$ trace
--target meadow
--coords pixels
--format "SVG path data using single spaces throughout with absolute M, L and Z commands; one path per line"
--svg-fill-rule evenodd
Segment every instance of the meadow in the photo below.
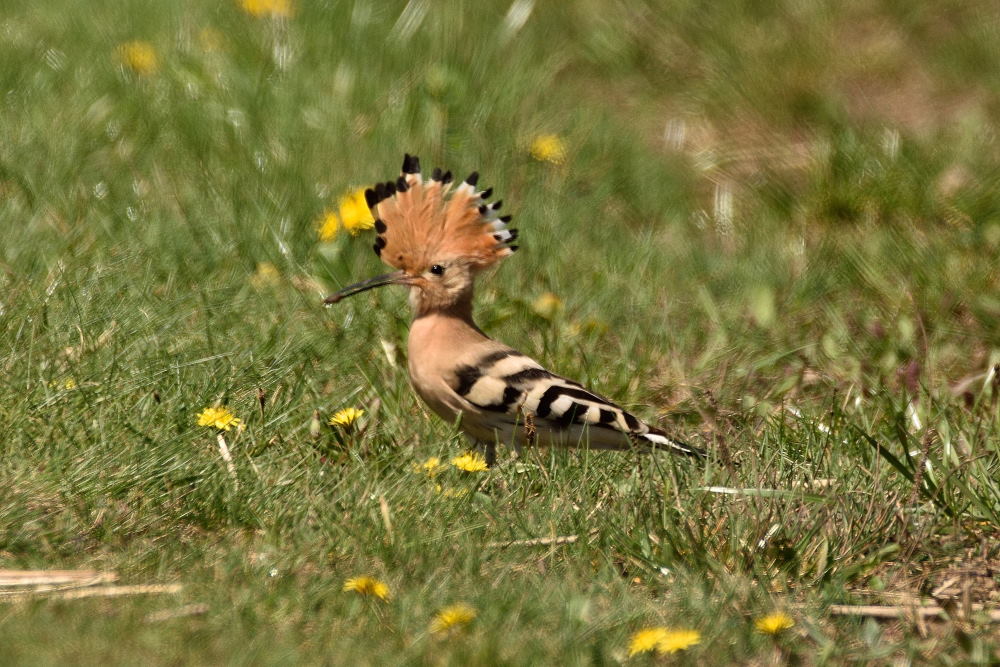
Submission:
M 1000 658 L 1000 514 L 1000 19 L 988 2 L 591 0 L 570 3 L 292 0 L 4 2 L 0 25 L 0 569 L 83 569 L 116 574 L 120 585 L 180 586 L 156 593 L 81 598 L 0 591 L 0 660 L 5 664 L 833 664 L 990 663 Z M 476 317 L 482 329 L 713 454 L 704 465 L 660 455 L 539 449 L 478 472 L 451 463 L 469 447 L 457 428 L 432 416 L 410 389 L 406 373 L 407 295 L 387 287 L 324 309 L 324 295 L 385 270 L 348 194 L 396 176 L 404 151 L 462 176 L 477 169 L 521 229 L 520 251 L 479 281 Z M 224 431 L 198 422 L 208 408 L 224 409 L 241 422 Z

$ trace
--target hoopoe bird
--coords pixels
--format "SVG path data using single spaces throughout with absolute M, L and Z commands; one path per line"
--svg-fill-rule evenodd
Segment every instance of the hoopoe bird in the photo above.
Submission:
M 406 285 L 414 315 L 408 337 L 408 370 L 412 385 L 431 410 L 449 422 L 459 421 L 461 429 L 485 451 L 488 465 L 495 464 L 495 444 L 587 446 L 600 449 L 666 450 L 678 454 L 702 458 L 705 452 L 670 436 L 576 382 L 550 372 L 533 359 L 486 335 L 473 321 L 472 307 L 475 276 L 516 251 L 517 229 L 507 228 L 512 216 L 498 214 L 502 202 L 488 203 L 493 188 L 477 191 L 478 173 L 474 172 L 452 190 L 452 174 L 435 169 L 429 181 L 422 179 L 418 157 L 406 154 L 399 179 L 378 184 L 364 193 L 375 220 L 375 253 L 396 271 L 345 287 L 324 300 L 329 305 L 361 292 L 386 285 Z

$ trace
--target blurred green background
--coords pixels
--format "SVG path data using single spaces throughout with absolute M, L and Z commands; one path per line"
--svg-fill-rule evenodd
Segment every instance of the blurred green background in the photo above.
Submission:
M 124 582 L 183 582 L 183 597 L 13 603 L 0 607 L 1 656 L 19 663 L 96 662 L 606 663 L 627 660 L 630 634 L 646 626 L 694 627 L 701 642 L 674 658 L 699 662 L 999 659 L 996 632 L 967 606 L 998 601 L 1000 364 L 1000 15 L 990 2 L 490 2 L 265 0 L 91 2 L 6 0 L 0 14 L 0 428 L 0 567 L 114 569 Z M 523 250 L 480 283 L 477 318 L 484 330 L 718 455 L 704 468 L 621 455 L 541 451 L 483 474 L 413 472 L 429 456 L 447 463 L 465 447 L 454 429 L 429 415 L 406 385 L 406 296 L 388 289 L 323 310 L 324 294 L 383 270 L 371 251 L 372 231 L 345 228 L 344 195 L 397 174 L 404 150 L 461 176 L 475 169 L 515 216 Z M 928 627 L 830 616 L 829 603 L 965 600 L 965 612 Z M 245 423 L 226 435 L 235 457 L 236 484 L 197 413 L 225 405 Z M 426 629 L 435 610 L 460 599 L 480 615 L 463 633 L 440 640 Z M 383 577 L 394 591 L 389 603 L 341 592 L 344 579 L 361 573 Z M 751 619 L 776 608 L 794 611 L 795 628 L 773 639 L 755 630 Z M 487 544 L 573 534 L 572 545 L 492 548 Z M 207 612 L 150 623 L 148 613 L 202 603 Z M 325 423 L 347 406 L 366 411 L 347 429 Z

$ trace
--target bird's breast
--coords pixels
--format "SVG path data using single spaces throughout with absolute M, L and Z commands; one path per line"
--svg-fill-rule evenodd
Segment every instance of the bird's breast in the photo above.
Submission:
M 467 408 L 461 397 L 456 394 L 451 385 L 454 380 L 455 369 L 461 365 L 463 357 L 484 340 L 484 336 L 463 321 L 452 318 L 430 316 L 418 318 L 411 326 L 408 342 L 408 369 L 412 385 L 418 394 L 433 411 L 447 421 L 452 421 Z
M 447 421 L 454 421 L 462 407 L 458 398 L 447 384 L 443 376 L 436 372 L 430 371 L 411 356 L 409 362 L 409 373 L 412 385 L 419 396 L 436 414 Z

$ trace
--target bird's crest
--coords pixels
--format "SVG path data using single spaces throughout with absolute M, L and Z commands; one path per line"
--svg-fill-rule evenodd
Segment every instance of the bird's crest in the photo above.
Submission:
M 378 184 L 365 192 L 366 202 L 372 210 L 378 235 L 374 250 L 386 264 L 411 273 L 421 273 L 438 260 L 453 258 L 464 258 L 477 270 L 486 268 L 515 251 L 518 246 L 510 244 L 517 238 L 517 230 L 506 227 L 512 216 L 498 216 L 502 201 L 486 204 L 492 193 L 492 188 L 477 192 L 478 173 L 474 172 L 452 190 L 452 172 L 441 173 L 440 169 L 435 169 L 430 179 L 425 181 L 421 176 L 419 158 L 405 154 L 401 176 L 396 180 Z

